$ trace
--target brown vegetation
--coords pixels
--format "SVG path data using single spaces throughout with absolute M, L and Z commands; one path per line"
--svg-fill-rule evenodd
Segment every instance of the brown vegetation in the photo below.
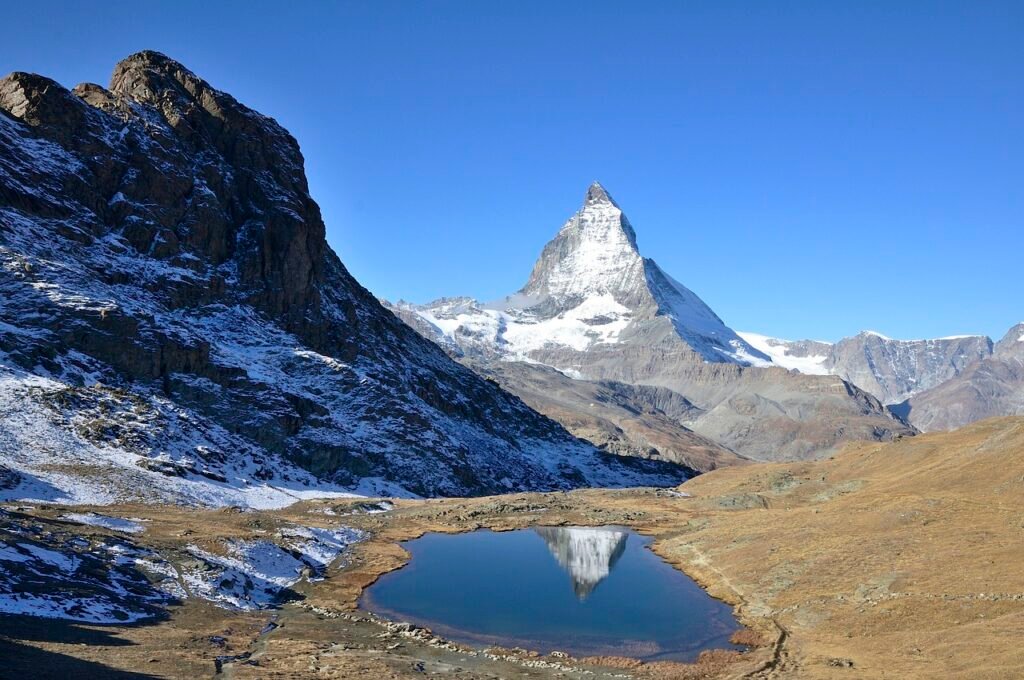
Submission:
M 74 661 L 164 677 L 194 677 L 211 671 L 217 655 L 250 653 L 253 665 L 229 664 L 233 677 L 411 678 L 433 673 L 455 678 L 609 677 L 618 674 L 655 678 L 733 677 L 772 678 L 1015 678 L 1024 674 L 1024 570 L 1024 417 L 982 422 L 956 432 L 908 438 L 889 444 L 858 444 L 827 461 L 753 465 L 715 471 L 684 484 L 690 498 L 646 490 L 590 491 L 399 503 L 388 515 L 324 515 L 325 507 L 346 512 L 345 503 L 302 503 L 282 511 L 237 513 L 140 506 L 104 510 L 110 513 L 151 519 L 141 539 L 171 555 L 186 542 L 214 547 L 219 537 L 259 535 L 284 520 L 323 525 L 344 524 L 371 530 L 373 538 L 357 546 L 343 570 L 333 570 L 326 581 L 294 587 L 302 598 L 277 611 L 279 627 L 263 636 L 258 632 L 272 613 L 232 613 L 192 600 L 158 625 L 128 627 L 54 626 L 77 633 L 42 635 L 22 621 L 0 616 L 0 642 L 47 654 L 50 666 L 75 671 Z M 745 627 L 733 640 L 750 648 L 746 652 L 712 651 L 691 665 L 599 658 L 584 661 L 512 651 L 483 654 L 445 642 L 426 631 L 387 625 L 355 610 L 361 589 L 408 558 L 397 542 L 431 531 L 458 532 L 485 526 L 498 529 L 559 524 L 626 524 L 654 537 L 654 550 L 701 582 L 712 594 L 733 604 Z M 96 643 L 76 645 L 85 629 Z M 51 517 L 60 510 L 46 507 L 33 512 Z M 226 636 L 225 646 L 210 644 L 214 635 Z

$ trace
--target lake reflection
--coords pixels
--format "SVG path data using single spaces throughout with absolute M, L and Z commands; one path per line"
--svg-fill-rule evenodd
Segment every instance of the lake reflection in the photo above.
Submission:
M 584 600 L 609 574 L 611 570 L 624 553 L 628 535 L 628 531 L 612 528 L 570 527 L 538 527 L 533 530 L 542 537 L 560 566 L 568 572 L 572 579 L 574 592 L 580 600 Z
M 429 534 L 402 544 L 412 555 L 404 568 L 384 575 L 364 592 L 360 606 L 392 618 L 426 626 L 443 636 L 465 644 L 520 647 L 546 653 L 557 649 L 577 656 L 613 655 L 647 659 L 693 660 L 703 649 L 732 647 L 727 640 L 738 627 L 728 606 L 708 596 L 695 582 L 673 568 L 646 547 L 651 540 L 622 527 L 541 527 L 505 532 L 482 530 L 456 535 Z

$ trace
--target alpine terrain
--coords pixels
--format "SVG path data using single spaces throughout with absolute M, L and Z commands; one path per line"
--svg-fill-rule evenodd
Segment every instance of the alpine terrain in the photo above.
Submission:
M 955 376 L 909 398 L 904 406 L 910 420 L 923 430 L 950 430 L 993 416 L 1024 415 L 1024 322 L 1011 328 L 1004 337 L 993 345 L 992 353 L 970 364 Z
M 984 335 L 964 335 L 922 340 L 896 340 L 872 331 L 865 331 L 835 343 L 807 340 L 789 341 L 746 332 L 739 333 L 747 342 L 769 355 L 776 364 L 808 374 L 837 375 L 870 393 L 922 431 L 951 429 L 991 416 L 1024 414 L 1024 374 L 1020 368 L 1024 359 L 1024 324 L 1017 324 L 998 343 Z
M 737 461 L 736 456 L 770 460 L 821 456 L 833 450 L 840 441 L 855 439 L 882 440 L 913 433 L 913 429 L 890 414 L 875 397 L 838 377 L 799 374 L 773 365 L 771 356 L 730 329 L 699 297 L 640 254 L 635 231 L 613 198 L 596 182 L 587 190 L 582 207 L 544 248 L 524 287 L 517 293 L 487 304 L 468 298 L 445 298 L 422 306 L 399 302 L 391 307 L 419 331 L 459 359 L 490 376 L 538 410 L 562 422 L 572 432 L 612 449 L 634 449 L 642 455 L 680 460 L 704 470 Z M 669 444 L 632 418 L 602 406 L 611 401 L 634 413 L 658 411 L 659 426 L 672 421 L 681 437 Z M 572 388 L 566 381 L 580 381 L 594 386 Z M 605 398 L 592 399 L 593 392 L 604 392 Z
M 515 490 L 677 482 L 687 476 L 686 468 L 604 454 L 448 357 L 389 313 L 350 275 L 325 240 L 325 225 L 309 192 L 298 143 L 279 124 L 235 101 L 163 54 L 146 50 L 117 63 L 108 88 L 86 83 L 70 90 L 40 75 L 13 73 L 0 81 L 0 488 L 6 497 L 101 503 L 132 500 L 280 506 L 304 495 L 352 491 L 406 495 L 467 495 Z M 710 324 L 706 351 L 743 349 L 733 336 L 715 338 Z
M 247 107 L 163 54 L 146 50 L 117 63 L 108 87 L 85 83 L 70 90 L 46 77 L 17 71 L 0 80 L 0 678 L 230 678 L 663 680 L 667 678 L 1018 678 L 1024 676 L 1024 577 L 1024 417 L 989 418 L 951 432 L 921 433 L 1024 410 L 1024 323 L 996 343 L 981 335 L 901 342 L 868 332 L 836 342 L 788 341 L 733 330 L 703 300 L 641 253 L 636 232 L 608 191 L 594 182 L 580 207 L 544 248 L 520 291 L 490 303 L 459 296 L 422 305 L 380 302 L 357 282 L 328 244 L 297 141 L 276 121 Z M 531 567 L 514 551 L 485 555 L 486 541 L 440 560 L 451 581 L 420 580 L 405 596 L 481 612 L 468 623 L 374 608 L 367 589 L 398 568 L 413 579 L 424 574 L 403 544 L 426 533 L 526 530 L 543 563 L 536 597 L 570 611 L 564 623 L 544 614 L 515 624 L 525 590 L 508 577 Z M 717 600 L 710 612 L 660 599 L 700 587 Z M 693 578 L 661 581 L 636 568 L 635 551 L 664 570 L 679 569 Z M 589 632 L 617 640 L 614 649 L 573 646 Z M 483 587 L 473 592 L 453 564 L 476 572 Z M 521 631 L 487 627 L 506 617 Z

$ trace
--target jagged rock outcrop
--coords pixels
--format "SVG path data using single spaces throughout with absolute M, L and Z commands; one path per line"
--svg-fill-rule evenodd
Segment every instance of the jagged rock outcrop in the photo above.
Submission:
M 654 261 L 640 255 L 635 231 L 606 189 L 596 183 L 588 189 L 581 208 L 543 250 L 525 286 L 518 293 L 485 305 L 470 298 L 448 298 L 421 306 L 399 303 L 392 308 L 424 335 L 464 361 L 493 366 L 498 362 L 530 362 L 552 367 L 571 379 L 638 385 L 672 391 L 696 406 L 694 416 L 678 423 L 740 455 L 761 460 L 823 456 L 848 439 L 887 439 L 914 431 L 884 409 L 877 399 L 837 377 L 799 375 L 773 366 L 768 354 L 736 334 L 694 293 L 665 274 Z M 521 375 L 503 382 L 502 370 L 495 370 L 495 379 L 580 434 L 587 431 L 575 422 L 575 415 L 588 412 L 588 403 L 581 399 L 574 409 L 543 407 L 546 378 L 537 372 L 538 384 L 526 386 Z
M 388 312 L 354 280 L 327 244 L 319 208 L 309 193 L 298 143 L 280 125 L 214 88 L 170 58 L 147 50 L 117 64 L 109 88 L 85 83 L 71 91 L 42 76 L 15 72 L 0 81 L 0 389 L 5 410 L 0 414 L 0 463 L 26 472 L 35 492 L 59 496 L 69 484 L 31 461 L 55 464 L 75 450 L 75 465 L 99 464 L 123 477 L 125 488 L 145 496 L 147 485 L 176 493 L 152 475 L 195 481 L 204 470 L 214 486 L 314 487 L 325 479 L 346 488 L 442 495 L 664 481 L 682 474 L 660 466 L 601 454 L 451 359 Z M 161 425 L 142 438 L 128 425 L 141 419 Z M 35 440 L 32 430 L 50 432 L 48 442 Z M 69 439 L 60 446 L 49 446 L 62 433 Z M 113 413 L 104 404 L 131 404 Z

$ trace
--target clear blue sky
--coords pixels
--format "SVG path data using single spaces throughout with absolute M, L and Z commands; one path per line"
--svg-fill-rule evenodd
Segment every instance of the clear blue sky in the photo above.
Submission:
M 144 48 L 161 50 L 254 108 L 276 118 L 296 136 L 304 150 L 312 192 L 322 207 L 331 243 L 357 278 L 379 296 L 420 301 L 457 293 L 490 299 L 519 289 L 541 248 L 578 205 L 589 182 L 600 179 L 632 218 L 642 251 L 703 297 L 732 327 L 789 337 L 833 339 L 868 327 L 898 338 L 978 332 L 997 336 L 1024 317 L 1024 5 L 1020 2 L 578 2 L 376 2 L 355 3 L 173 2 L 13 3 L 5 7 L 0 71 L 34 70 L 70 86 L 86 80 L 106 84 L 115 61 Z

